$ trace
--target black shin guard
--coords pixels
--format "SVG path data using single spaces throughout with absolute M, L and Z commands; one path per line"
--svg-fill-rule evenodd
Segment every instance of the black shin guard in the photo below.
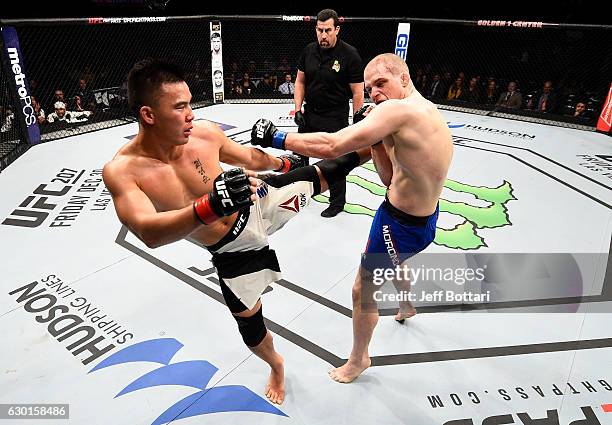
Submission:
M 278 188 L 285 186 L 298 181 L 309 181 L 313 183 L 314 189 L 313 195 L 318 195 L 321 191 L 320 182 L 318 174 L 314 166 L 304 166 L 306 167 L 301 167 L 284 174 L 280 174 L 269 177 L 263 181 L 273 187 Z
M 355 152 L 351 152 L 335 159 L 329 160 L 322 160 L 314 164 L 320 169 L 324 177 L 329 184 L 339 179 L 344 178 L 355 168 L 360 165 L 360 156 Z
M 266 336 L 267 330 L 264 323 L 262 312 L 262 307 L 253 315 L 249 317 L 244 317 L 234 316 L 234 317 L 238 324 L 239 331 L 245 344 L 249 347 L 254 347 L 260 344 Z

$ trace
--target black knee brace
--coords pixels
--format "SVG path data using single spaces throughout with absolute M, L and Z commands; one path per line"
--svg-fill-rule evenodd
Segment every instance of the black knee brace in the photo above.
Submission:
M 260 344 L 263 340 L 267 332 L 264 322 L 262 312 L 262 306 L 253 316 L 245 317 L 234 316 L 234 317 L 238 324 L 239 331 L 245 344 L 249 347 L 254 347 Z
M 329 183 L 341 178 L 345 178 L 353 169 L 360 165 L 360 156 L 355 152 L 351 152 L 335 159 L 329 160 L 322 160 L 314 164 L 314 165 L 318 166 L 327 182 Z
M 313 195 L 317 195 L 321 192 L 319 176 L 316 170 L 313 166 L 305 166 L 293 170 L 287 173 L 275 175 L 267 178 L 264 181 L 272 187 L 279 188 L 298 181 L 309 181 L 313 183 L 314 189 Z

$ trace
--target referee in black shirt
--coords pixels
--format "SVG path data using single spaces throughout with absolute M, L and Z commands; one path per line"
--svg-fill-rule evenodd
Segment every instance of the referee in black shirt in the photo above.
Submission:
M 335 132 L 348 126 L 349 100 L 353 99 L 353 112 L 363 107 L 364 93 L 363 64 L 356 48 L 338 38 L 340 28 L 338 15 L 334 10 L 326 9 L 318 13 L 316 27 L 317 41 L 309 44 L 302 52 L 299 61 L 294 95 L 295 113 L 295 121 L 298 126 L 298 132 L 302 133 L 322 131 L 327 132 Z M 343 210 L 345 202 L 346 180 L 341 179 L 330 185 L 330 206 L 320 214 L 324 217 L 333 217 Z M 309 158 L 302 156 L 307 166 Z M 305 107 L 302 113 L 302 103 Z

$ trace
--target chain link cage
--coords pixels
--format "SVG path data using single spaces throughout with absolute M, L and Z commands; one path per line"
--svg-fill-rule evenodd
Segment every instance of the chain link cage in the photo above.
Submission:
M 184 68 L 193 97 L 194 108 L 214 103 L 211 61 L 211 22 L 221 22 L 224 93 L 223 99 L 228 102 L 292 102 L 292 95 L 278 91 L 287 76 L 294 82 L 300 53 L 307 44 L 316 40 L 316 17 L 258 16 L 140 18 L 88 18 L 78 19 L 1 21 L 2 26 L 16 27 L 31 95 L 44 112 L 35 109 L 42 142 L 126 123 L 135 119 L 127 106 L 126 77 L 133 64 L 142 58 L 155 57 L 173 60 Z M 339 37 L 357 48 L 365 64 L 379 53 L 395 52 L 399 22 L 411 23 L 406 55 L 412 80 L 417 90 L 441 107 L 592 130 L 605 100 L 612 78 L 612 26 L 532 23 L 504 21 L 459 21 L 400 18 L 341 18 Z M 11 64 L 3 48 L 4 64 L 0 78 L 0 155 L 5 166 L 28 144 L 23 126 L 16 125 L 19 99 L 11 88 Z M 59 120 L 53 116 L 57 101 L 63 102 L 71 119 Z M 519 101 L 507 102 L 507 87 L 513 82 Z M 575 106 L 583 102 L 585 112 L 577 116 Z

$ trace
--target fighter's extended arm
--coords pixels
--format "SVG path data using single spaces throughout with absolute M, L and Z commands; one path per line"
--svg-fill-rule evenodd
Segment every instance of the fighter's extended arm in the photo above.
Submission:
M 258 171 L 272 170 L 284 173 L 301 166 L 300 158 L 294 155 L 282 155 L 279 157 L 275 157 L 259 149 L 243 146 L 230 139 L 217 127 L 216 136 L 221 139 L 221 145 L 219 153 L 220 161 L 231 165 L 244 167 L 251 170 Z
M 410 119 L 406 113 L 406 108 L 398 107 L 395 101 L 389 100 L 375 107 L 363 121 L 340 130 L 334 133 L 317 132 L 313 133 L 285 133 L 278 130 L 270 121 L 263 119 L 257 121 L 252 130 L 251 143 L 265 147 L 273 147 L 281 149 L 288 149 L 309 156 L 327 159 L 335 158 L 343 154 L 357 150 L 364 147 L 372 145 L 395 132 Z

